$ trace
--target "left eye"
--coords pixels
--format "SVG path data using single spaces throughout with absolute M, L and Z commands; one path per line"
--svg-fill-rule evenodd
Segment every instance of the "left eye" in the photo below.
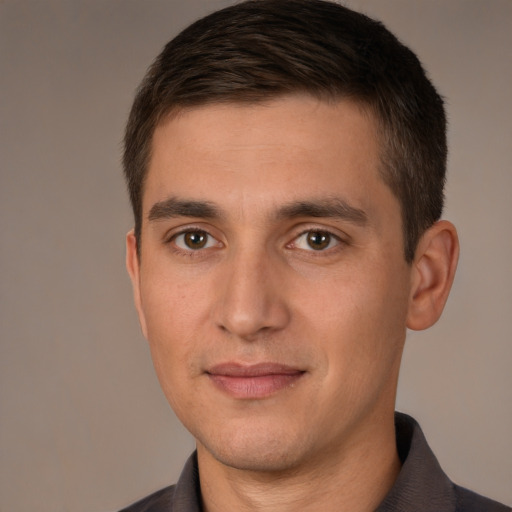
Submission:
M 196 231 L 188 231 L 177 234 L 173 239 L 174 244 L 180 249 L 188 251 L 193 250 L 193 251 L 212 247 L 219 243 L 217 240 L 205 231 L 198 230 Z
M 340 243 L 339 239 L 329 232 L 318 230 L 311 230 L 300 235 L 295 241 L 293 245 L 297 248 L 307 250 L 321 251 L 332 248 Z

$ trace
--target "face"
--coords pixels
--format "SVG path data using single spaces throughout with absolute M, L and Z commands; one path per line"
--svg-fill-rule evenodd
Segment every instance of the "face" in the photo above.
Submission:
M 199 451 L 230 467 L 260 470 L 281 470 L 311 463 L 314 458 L 340 456 L 361 432 L 368 433 L 382 417 L 392 415 L 411 286 L 411 270 L 404 260 L 399 203 L 379 175 L 379 148 L 373 120 L 356 104 L 345 100 L 332 105 L 307 97 L 286 97 L 261 105 L 215 105 L 190 109 L 160 125 L 155 131 L 152 156 L 144 192 L 140 261 L 136 253 L 133 234 L 128 234 L 128 264 L 143 332 L 149 341 L 154 364 L 163 390 L 177 415 L 197 440 Z

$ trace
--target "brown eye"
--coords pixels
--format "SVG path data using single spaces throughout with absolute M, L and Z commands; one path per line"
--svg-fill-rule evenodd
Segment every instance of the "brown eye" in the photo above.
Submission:
M 207 234 L 203 232 L 189 232 L 184 234 L 184 243 L 191 249 L 201 249 L 206 245 L 207 241 Z
M 210 248 L 218 244 L 217 240 L 205 231 L 186 231 L 176 235 L 173 239 L 173 243 L 179 248 L 186 251 L 193 251 Z
M 314 250 L 322 250 L 326 248 L 330 245 L 332 236 L 329 233 L 320 231 L 312 231 L 307 233 L 307 244 Z
M 335 235 L 327 231 L 317 230 L 311 230 L 303 233 L 295 239 L 293 245 L 295 248 L 307 251 L 316 251 L 318 252 L 333 248 L 340 244 L 340 239 Z

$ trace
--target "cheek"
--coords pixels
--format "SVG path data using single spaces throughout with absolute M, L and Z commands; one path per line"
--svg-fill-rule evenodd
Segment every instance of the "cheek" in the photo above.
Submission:
M 178 417 L 182 418 L 185 412 L 194 406 L 192 398 L 195 392 L 195 382 L 190 376 L 197 376 L 200 372 L 199 360 L 196 353 L 196 341 L 199 336 L 197 328 L 198 307 L 192 307 L 191 290 L 186 286 L 179 286 L 175 281 L 167 282 L 163 279 L 159 279 L 156 283 L 147 282 L 147 292 L 143 296 L 149 346 L 155 371 L 165 396 Z
M 148 330 L 158 330 L 152 333 L 158 335 L 160 331 L 166 331 L 171 335 L 187 336 L 187 332 L 191 325 L 197 324 L 198 317 L 202 317 L 206 299 L 211 295 L 203 278 L 196 276 L 191 276 L 172 267 L 155 261 L 156 262 L 148 262 L 149 271 L 141 273 L 141 292 L 143 309 L 148 325 Z
M 188 280 L 182 281 L 176 279 L 176 275 L 167 277 L 161 272 L 155 271 L 143 281 L 141 288 L 142 306 L 146 322 L 148 339 L 155 368 L 164 389 L 167 382 L 179 378 L 187 372 L 195 365 L 194 350 L 198 339 L 205 336 L 201 331 L 208 314 L 204 298 L 209 295 L 196 284 Z
M 400 356 L 406 333 L 405 324 L 408 295 L 407 288 L 404 284 L 405 274 L 401 272 L 384 272 L 376 266 L 365 265 L 365 272 L 352 268 L 325 281 L 318 289 L 323 291 L 322 296 L 305 295 L 301 308 L 303 318 L 308 318 L 309 328 L 316 332 L 316 337 L 329 355 L 330 372 L 338 374 L 350 375 L 355 387 L 371 375 L 376 377 L 394 365 Z

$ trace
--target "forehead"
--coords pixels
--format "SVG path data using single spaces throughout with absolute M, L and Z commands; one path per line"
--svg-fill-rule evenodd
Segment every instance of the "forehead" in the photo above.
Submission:
M 307 94 L 295 94 L 280 96 L 256 103 L 232 102 L 216 103 L 175 109 L 158 124 L 153 135 L 152 147 L 168 144 L 170 134 L 175 138 L 179 150 L 184 148 L 183 141 L 192 142 L 189 137 L 194 134 L 193 150 L 200 151 L 212 145 L 228 142 L 233 146 L 250 143 L 275 144 L 279 143 L 286 144 L 300 142 L 304 149 L 320 149 L 329 145 L 333 142 L 338 145 L 340 136 L 349 142 L 357 140 L 369 143 L 376 142 L 377 130 L 377 123 L 370 107 L 359 101 L 343 99 L 329 101 L 318 99 Z M 330 137 L 326 137 L 325 129 L 329 130 Z M 274 137 L 279 130 L 279 138 Z M 315 132 L 322 135 L 315 137 Z M 363 134 L 365 140 L 360 139 Z
M 379 170 L 380 162 L 376 123 L 368 111 L 356 102 L 345 100 L 334 102 L 327 102 L 307 96 L 289 96 L 253 105 L 230 103 L 197 107 L 183 110 L 162 122 L 155 131 L 143 202 L 145 212 L 155 202 L 170 196 L 193 196 L 204 199 L 220 194 L 218 199 L 226 202 L 230 199 L 239 206 L 258 203 L 300 200 L 305 196 L 350 195 L 351 202 L 366 203 L 373 188 L 383 186 Z

